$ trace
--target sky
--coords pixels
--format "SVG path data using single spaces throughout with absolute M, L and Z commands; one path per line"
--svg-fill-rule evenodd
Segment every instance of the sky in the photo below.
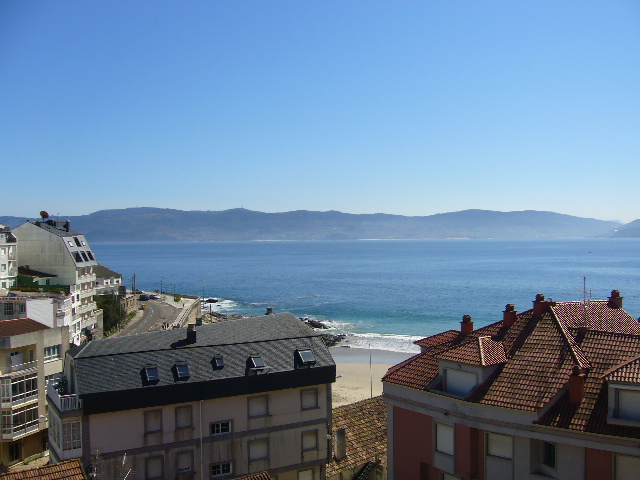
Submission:
M 586 1 L 278 1 L 59 1 L 1 0 L 0 7 L 0 163 L 4 183 L 0 214 L 36 218 L 42 209 L 53 215 L 82 215 L 105 209 L 148 207 L 219 211 L 239 207 L 266 212 L 300 210 L 384 213 L 418 216 L 472 209 L 507 211 L 539 210 L 627 223 L 640 217 L 636 196 L 640 173 L 640 3 L 634 0 Z

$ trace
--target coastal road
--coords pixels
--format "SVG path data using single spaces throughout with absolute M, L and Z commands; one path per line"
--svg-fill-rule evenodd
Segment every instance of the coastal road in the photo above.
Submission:
M 166 322 L 170 324 L 175 321 L 180 311 L 181 310 L 159 300 L 150 300 L 146 301 L 138 301 L 139 307 L 145 303 L 146 307 L 141 317 L 137 317 L 133 319 L 129 323 L 123 330 L 118 333 L 118 336 L 129 335 L 151 331 L 160 330 L 162 323 Z

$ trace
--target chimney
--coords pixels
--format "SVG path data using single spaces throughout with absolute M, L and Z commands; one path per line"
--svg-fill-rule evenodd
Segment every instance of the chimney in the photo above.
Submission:
M 617 290 L 612 290 L 611 295 L 608 299 L 608 306 L 611 308 L 617 309 L 621 309 L 622 305 L 623 297 L 620 296 L 620 292 Z
M 193 324 L 188 324 L 187 327 L 186 344 L 191 344 L 196 343 L 196 332 L 195 325 Z
M 513 304 L 507 304 L 503 313 L 503 321 L 502 323 L 503 327 L 510 327 L 516 322 L 517 318 L 517 312 L 516 312 Z
M 70 232 L 70 221 L 71 220 L 67 219 L 64 225 L 64 229 L 66 232 Z
M 274 314 L 274 307 L 267 307 L 266 314 L 266 315 L 270 315 Z
M 343 459 L 347 456 L 346 447 L 346 428 L 341 428 L 336 430 L 334 434 L 335 438 L 334 453 L 335 459 L 339 461 Z
M 573 404 L 580 404 L 584 396 L 584 385 L 586 374 L 581 371 L 580 366 L 574 366 L 571 374 L 569 377 L 569 402 Z
M 557 303 L 550 300 L 546 302 L 544 294 L 537 294 L 535 299 L 533 303 L 533 313 L 536 315 L 541 315 L 549 311 L 549 307 L 557 305 L 555 304 Z
M 464 315 L 461 324 L 461 333 L 469 333 L 473 331 L 474 327 L 471 316 L 469 315 Z

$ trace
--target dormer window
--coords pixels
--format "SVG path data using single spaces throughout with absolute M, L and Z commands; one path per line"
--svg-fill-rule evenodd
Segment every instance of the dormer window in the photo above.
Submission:
M 222 355 L 215 355 L 212 360 L 212 364 L 214 369 L 220 369 L 224 368 L 224 359 Z
M 630 425 L 637 426 L 640 422 L 640 383 L 637 379 L 637 372 L 640 365 L 640 357 L 637 357 L 617 366 L 612 369 L 603 376 L 608 385 L 608 423 Z
M 150 383 L 154 383 L 159 381 L 159 376 L 158 369 L 156 365 L 147 365 L 149 366 L 145 366 L 144 371 L 145 377 L 147 382 Z
M 266 365 L 261 357 L 262 356 L 255 356 L 253 355 L 249 357 L 249 359 L 250 367 L 253 368 L 257 369 L 261 369 L 266 367 Z
M 179 379 L 186 379 L 190 377 L 189 368 L 187 363 L 185 362 L 181 362 L 175 364 L 176 377 Z
M 295 351 L 295 358 L 296 368 L 300 369 L 301 368 L 309 368 L 316 364 L 316 359 L 314 354 L 311 349 L 301 349 Z

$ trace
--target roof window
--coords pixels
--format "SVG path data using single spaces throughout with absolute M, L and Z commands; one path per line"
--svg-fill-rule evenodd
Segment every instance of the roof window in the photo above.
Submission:
M 186 379 L 190 377 L 189 368 L 187 363 L 185 362 L 179 362 L 181 363 L 176 363 L 175 366 L 176 375 L 178 379 Z
M 214 355 L 214 356 L 211 363 L 214 369 L 222 369 L 224 366 L 224 360 L 222 355 Z
M 311 349 L 297 349 L 295 352 L 295 362 L 297 368 L 309 368 L 316 364 L 316 357 Z
M 159 375 L 157 365 L 148 365 L 144 367 L 144 372 L 145 378 L 148 383 L 154 383 L 159 381 Z
M 260 355 L 250 355 L 247 360 L 246 371 L 246 375 L 256 375 L 262 373 L 267 373 L 268 368 L 264 361 Z

